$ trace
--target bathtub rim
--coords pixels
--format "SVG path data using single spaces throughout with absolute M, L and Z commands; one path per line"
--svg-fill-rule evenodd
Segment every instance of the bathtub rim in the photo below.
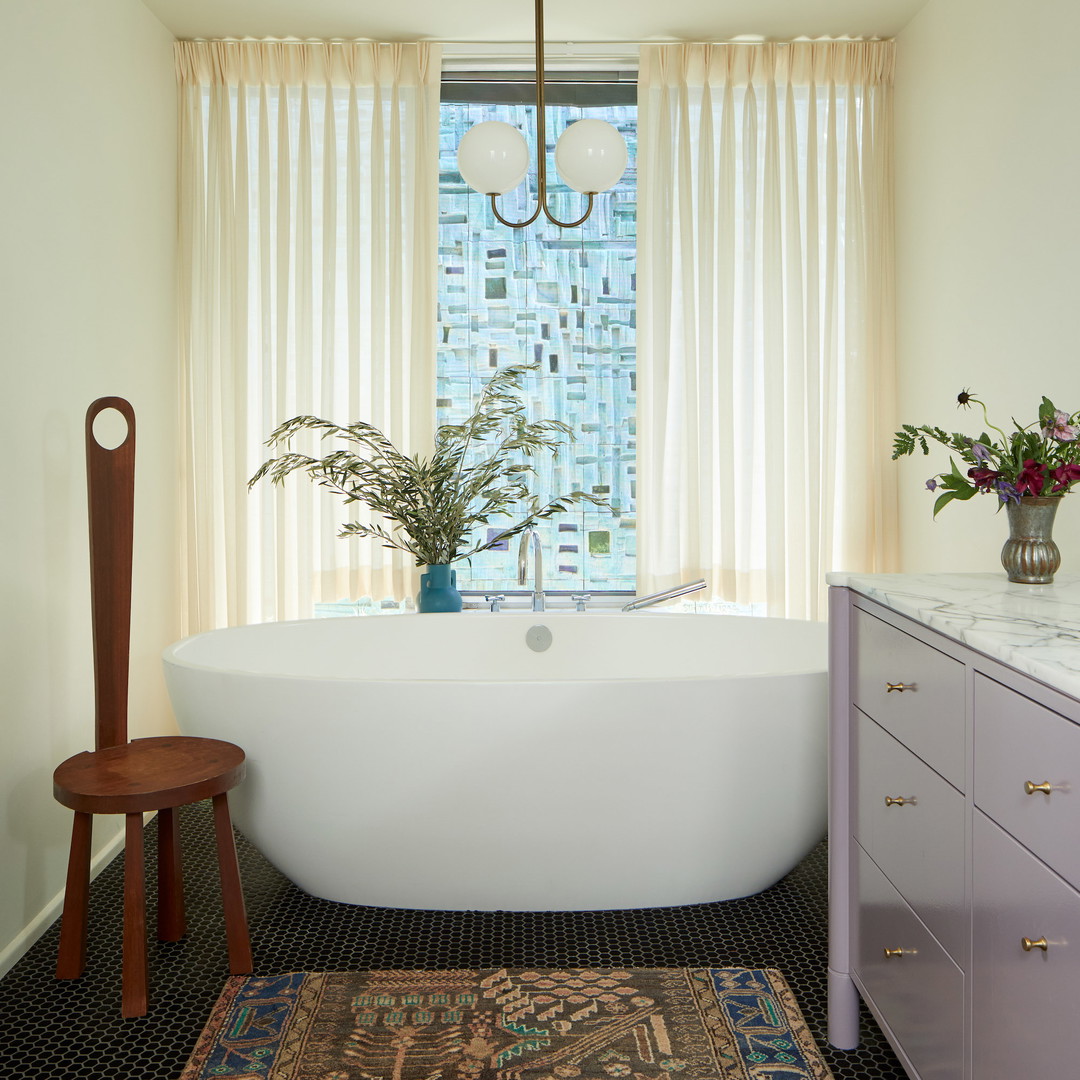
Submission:
M 819 665 L 787 667 L 772 671 L 711 673 L 698 675 L 671 674 L 609 677 L 481 678 L 427 678 L 423 676 L 391 677 L 273 672 L 263 672 L 184 659 L 176 654 L 185 647 L 202 638 L 235 630 L 250 630 L 331 622 L 340 619 L 368 619 L 382 617 L 358 615 L 270 621 L 231 627 L 222 627 L 189 635 L 166 646 L 161 655 L 163 665 L 226 676 L 276 680 L 389 685 L 495 685 L 605 684 L 671 682 L 683 683 L 720 682 L 745 679 L 771 679 L 827 673 L 827 653 Z M 512 611 L 495 613 L 479 610 L 464 612 L 460 614 L 498 618 L 505 615 L 515 620 L 534 620 L 542 623 L 545 617 L 562 620 L 583 615 L 601 616 L 623 620 L 715 618 L 730 620 L 748 619 L 818 626 L 827 643 L 827 621 L 769 616 L 751 616 L 709 612 L 609 611 L 578 612 L 568 609 L 550 612 Z M 403 613 L 433 615 L 446 613 Z

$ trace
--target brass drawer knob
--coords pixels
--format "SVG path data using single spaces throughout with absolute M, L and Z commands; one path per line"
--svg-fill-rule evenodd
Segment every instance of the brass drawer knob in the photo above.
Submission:
M 885 959 L 900 958 L 905 955 L 916 955 L 916 950 L 901 948 L 903 947 L 891 948 L 885 947 L 883 951 Z
M 898 797 L 889 796 L 885 796 L 884 801 L 886 806 L 892 806 L 917 805 L 917 801 L 914 796 L 908 797 L 896 796 Z
M 906 684 L 902 682 L 898 683 L 890 683 L 886 682 L 886 689 L 887 693 L 895 691 L 901 693 L 908 690 L 915 690 L 916 688 L 915 684 Z
M 1022 937 L 1022 946 L 1024 950 L 1029 952 L 1035 949 L 1040 949 L 1045 952 L 1048 951 L 1048 943 L 1046 938 L 1043 936 L 1037 939 L 1033 939 L 1026 937 Z
M 1027 795 L 1031 795 L 1037 792 L 1043 793 L 1049 796 L 1052 792 L 1052 787 L 1049 781 L 1037 784 L 1030 780 L 1024 782 L 1024 789 Z

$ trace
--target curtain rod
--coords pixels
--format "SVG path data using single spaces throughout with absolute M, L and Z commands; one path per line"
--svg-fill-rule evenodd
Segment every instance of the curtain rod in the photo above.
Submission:
M 804 44 L 866 44 L 892 42 L 892 38 L 807 38 L 788 41 L 739 40 L 719 41 L 605 41 L 545 40 L 545 60 L 551 69 L 606 69 L 617 63 L 636 68 L 640 58 L 639 47 L 649 45 L 740 46 L 762 47 L 768 45 L 784 48 Z M 444 72 L 457 69 L 516 70 L 530 65 L 535 53 L 535 41 L 474 41 L 425 39 L 417 43 L 442 46 Z M 279 39 L 250 38 L 187 39 L 199 42 L 244 43 L 294 45 L 325 45 L 343 47 L 355 44 L 413 44 L 400 42 L 380 42 L 370 38 L 341 39 Z
M 274 38 L 234 37 L 212 38 L 196 37 L 175 40 L 202 43 L 260 43 L 285 45 L 432 44 L 473 49 L 492 49 L 514 47 L 534 49 L 535 41 L 469 41 L 457 39 L 421 39 L 406 42 L 381 40 L 369 38 Z M 654 40 L 596 41 L 545 39 L 545 49 L 562 45 L 573 48 L 610 46 L 623 48 L 650 45 L 713 45 L 788 46 L 801 44 L 868 43 L 893 41 L 895 38 L 842 38 L 823 37 L 819 38 L 800 38 L 780 41 L 752 40 L 689 41 L 681 39 Z

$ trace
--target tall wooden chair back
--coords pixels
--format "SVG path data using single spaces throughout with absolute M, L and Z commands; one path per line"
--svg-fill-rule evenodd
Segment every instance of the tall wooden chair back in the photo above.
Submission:
M 186 934 L 178 807 L 212 798 L 230 973 L 249 974 L 253 964 L 238 865 L 226 793 L 244 779 L 247 763 L 242 748 L 220 740 L 177 735 L 128 740 L 128 698 L 134 506 L 135 418 L 131 405 L 121 397 L 102 397 L 91 403 L 85 419 L 95 690 L 95 749 L 70 756 L 53 773 L 54 798 L 74 811 L 56 975 L 62 979 L 77 979 L 85 968 L 93 814 L 125 815 L 122 1014 L 130 1017 L 144 1015 L 149 1007 L 143 840 L 143 814 L 156 810 L 158 842 L 158 938 L 177 942 Z M 113 408 L 127 420 L 127 434 L 117 446 L 108 449 L 94 435 L 96 417 Z
M 86 413 L 85 429 L 95 690 L 95 749 L 127 743 L 131 594 L 132 580 L 136 428 L 134 410 L 127 400 L 117 397 L 102 397 L 92 403 Z M 100 444 L 93 428 L 98 415 L 113 408 L 126 420 L 127 430 L 124 440 L 112 449 Z

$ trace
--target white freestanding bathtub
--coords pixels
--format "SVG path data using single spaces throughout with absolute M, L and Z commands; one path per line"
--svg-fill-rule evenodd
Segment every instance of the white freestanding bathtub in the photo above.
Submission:
M 824 835 L 826 823 L 826 625 L 817 623 L 718 615 L 479 612 L 308 620 L 225 629 L 188 638 L 165 650 L 166 680 L 182 733 L 233 740 L 248 752 L 248 779 L 230 796 L 235 822 L 261 852 L 296 884 L 315 896 L 356 904 L 446 910 L 591 910 L 681 905 L 750 895 L 771 885 L 794 867 Z

